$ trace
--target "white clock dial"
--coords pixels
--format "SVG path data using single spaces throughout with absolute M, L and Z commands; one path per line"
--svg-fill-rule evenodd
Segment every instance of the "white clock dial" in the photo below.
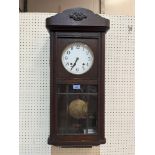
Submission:
M 75 42 L 75 43 L 70 44 L 63 50 L 61 59 L 64 67 L 67 71 L 73 74 L 77 74 L 78 75 L 86 73 L 92 67 L 94 60 L 94 56 L 92 51 L 89 47 L 89 46 L 83 43 L 79 42 Z

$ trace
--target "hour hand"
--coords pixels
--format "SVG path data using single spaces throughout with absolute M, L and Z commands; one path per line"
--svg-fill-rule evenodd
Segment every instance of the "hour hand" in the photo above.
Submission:
M 76 67 L 76 64 L 79 59 L 79 57 L 77 57 L 73 65 L 72 64 L 71 71 L 75 65 Z

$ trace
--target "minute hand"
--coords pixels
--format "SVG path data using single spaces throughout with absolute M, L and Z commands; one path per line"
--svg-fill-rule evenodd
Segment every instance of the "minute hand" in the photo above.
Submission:
M 77 57 L 71 69 L 72 70 L 75 65 L 76 67 L 76 64 L 79 59 L 78 57 Z

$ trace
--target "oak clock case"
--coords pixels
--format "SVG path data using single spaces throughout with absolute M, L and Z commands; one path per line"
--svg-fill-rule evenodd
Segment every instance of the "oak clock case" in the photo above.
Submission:
M 105 34 L 109 28 L 109 20 L 98 15 L 89 10 L 82 8 L 67 9 L 63 12 L 46 19 L 46 26 L 50 34 L 50 135 L 48 139 L 48 144 L 65 147 L 89 147 L 106 143 L 105 134 L 105 71 Z

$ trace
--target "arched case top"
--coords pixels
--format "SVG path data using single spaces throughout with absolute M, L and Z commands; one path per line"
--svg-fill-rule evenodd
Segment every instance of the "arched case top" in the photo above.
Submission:
M 61 13 L 59 13 L 54 16 L 52 16 L 46 19 L 46 26 L 49 31 L 82 31 L 105 32 L 109 29 L 110 25 L 110 21 L 107 19 L 98 15 L 87 9 L 81 8 L 74 8 L 72 9 L 68 9 L 64 11 Z

